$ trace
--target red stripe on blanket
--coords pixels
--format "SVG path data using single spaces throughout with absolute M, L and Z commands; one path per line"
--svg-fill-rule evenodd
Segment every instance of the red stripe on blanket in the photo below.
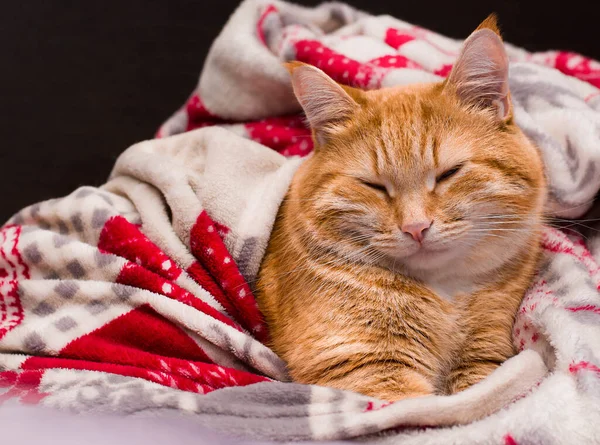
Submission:
M 278 13 L 278 10 L 272 5 L 268 5 L 265 9 L 261 15 L 257 22 L 257 28 L 256 26 L 258 36 L 263 45 L 267 45 L 264 28 L 265 22 L 268 16 L 274 13 Z
M 160 294 L 183 303 L 236 329 L 242 332 L 242 328 L 235 322 L 195 296 L 180 287 L 173 282 L 164 279 L 158 275 L 135 264 L 131 263 L 127 263 L 121 271 L 116 281 L 117 283 L 126 285 Z
M 572 363 L 569 367 L 569 372 L 572 373 L 576 373 L 582 370 L 588 370 L 598 374 L 600 374 L 600 367 L 597 366 L 589 362 L 585 361 L 579 361 L 581 362 Z
M 264 377 L 211 364 L 188 362 L 187 367 L 178 371 L 183 375 L 175 374 L 172 369 L 165 371 L 153 371 L 134 366 L 76 360 L 48 357 L 32 357 L 23 365 L 23 369 L 34 369 L 38 370 L 49 369 L 64 369 L 94 371 L 115 374 L 128 377 L 136 377 L 166 386 L 190 392 L 203 394 L 222 388 L 236 386 L 244 386 L 269 380 Z M 212 384 L 199 382 L 211 382 Z
M 19 398 L 21 403 L 26 404 L 37 404 L 49 394 L 39 392 L 39 387 L 43 374 L 43 370 L 26 370 L 17 372 L 13 371 L 0 372 L 0 388 L 8 388 L 8 390 L 0 395 L 0 406 L 6 401 L 13 398 Z
M 211 296 L 225 308 L 228 308 L 229 301 L 217 283 L 205 268 L 196 260 L 186 271 L 201 287 L 211 294 Z
M 591 254 L 583 242 L 574 241 L 570 240 L 566 234 L 559 230 L 555 229 L 548 229 L 542 233 L 542 245 L 544 249 L 555 254 L 560 253 L 569 255 L 574 257 L 582 263 L 587 268 L 589 273 L 592 278 L 597 280 L 595 284 L 600 290 L 600 268 Z
M 97 362 L 139 366 L 148 369 L 159 369 L 159 360 L 169 360 L 174 357 L 180 360 L 199 361 L 209 363 L 213 363 L 200 346 L 179 327 L 158 313 L 148 305 L 143 305 L 113 320 L 92 332 L 72 341 L 60 351 L 60 358 L 80 359 Z
M 18 292 L 18 280 L 22 278 L 28 279 L 30 277 L 29 268 L 23 260 L 18 248 L 21 232 L 21 226 L 10 225 L 0 229 L 0 264 L 2 267 L 2 277 L 0 280 L 0 340 L 23 321 L 24 315 L 23 307 Z
M 101 233 L 98 244 L 99 250 L 121 256 L 131 262 L 124 266 L 117 279 L 117 283 L 131 286 L 161 294 L 186 304 L 220 321 L 241 331 L 241 327 L 224 315 L 173 282 L 181 275 L 182 271 L 174 261 L 163 252 L 153 243 L 134 225 L 121 216 L 117 216 L 108 220 Z M 218 301 L 226 299 L 219 287 L 212 280 L 205 280 L 198 283 Z M 225 234 L 228 230 L 226 227 L 220 226 L 219 231 Z
M 30 357 L 22 364 L 21 369 L 32 370 L 63 368 L 107 372 L 132 377 L 137 377 L 182 390 L 203 393 L 224 387 L 241 386 L 269 380 L 265 377 L 242 371 L 215 365 L 195 341 L 178 327 L 148 306 L 142 306 L 112 321 L 91 333 L 73 341 L 60 351 L 59 357 Z
M 585 305 L 583 306 L 571 307 L 567 307 L 566 310 L 573 312 L 579 312 L 583 311 L 588 312 L 592 312 L 598 314 L 600 314 L 600 307 L 593 305 Z
M 266 326 L 257 304 L 255 298 L 218 233 L 214 222 L 204 210 L 198 217 L 196 223 L 191 230 L 190 239 L 191 250 L 193 254 L 219 284 L 226 298 L 222 303 L 229 314 L 233 317 L 243 326 L 254 334 L 259 341 L 265 342 L 268 338 Z
M 18 248 L 18 245 L 22 231 L 22 227 L 18 225 L 6 225 L 0 231 L 2 238 L 0 241 L 2 248 L 0 251 L 2 257 L 13 270 L 12 279 L 22 278 L 29 279 L 30 277 L 29 267 L 25 262 Z M 8 259 L 8 255 L 12 257 L 14 264 Z M 10 250 L 5 250 L 7 246 Z M 4 245 L 6 241 L 8 244 Z
M 182 272 L 175 262 L 141 232 L 138 227 L 131 223 L 121 216 L 116 216 L 109 219 L 106 223 L 101 233 L 98 243 L 98 248 L 102 251 L 114 254 L 120 256 L 149 270 L 168 280 L 176 280 Z
M 591 94 L 586 97 L 585 97 L 584 101 L 587 102 L 588 102 L 593 99 L 599 96 L 600 96 L 600 92 L 596 92 Z

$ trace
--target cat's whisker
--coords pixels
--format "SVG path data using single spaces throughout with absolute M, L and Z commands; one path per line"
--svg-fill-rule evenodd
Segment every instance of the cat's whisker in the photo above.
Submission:
M 596 201 L 596 197 L 591 198 L 591 199 L 577 205 L 570 207 L 562 208 L 554 213 L 561 212 L 577 210 L 577 209 L 588 206 Z M 552 213 L 549 213 L 548 216 L 552 216 Z
M 559 229 L 569 228 L 574 226 L 581 227 L 585 229 L 600 233 L 600 229 L 592 227 L 575 221 L 571 221 L 569 224 L 560 226 L 552 226 Z
M 469 219 L 474 220 L 494 220 L 498 219 L 505 220 L 522 220 L 531 219 L 532 217 L 528 215 L 526 216 L 514 215 L 506 214 L 508 215 L 497 214 L 493 214 L 495 215 L 479 216 L 472 217 Z
M 554 218 L 554 217 L 550 219 L 554 221 L 565 222 L 596 222 L 600 221 L 600 218 L 582 219 L 574 218 L 576 219 L 566 219 Z
M 367 257 L 378 252 L 368 252 L 369 249 L 372 249 L 372 246 L 366 246 L 366 247 L 354 253 L 343 258 L 335 258 L 331 260 L 324 263 L 318 263 L 318 266 L 328 266 L 337 265 L 341 266 L 346 265 L 353 262 L 358 259 Z M 310 265 L 303 268 L 299 268 L 289 271 L 274 275 L 272 277 L 281 277 L 289 275 L 295 273 L 312 269 L 316 266 L 314 265 Z M 377 261 L 381 259 L 386 255 L 384 254 L 379 254 L 380 256 L 374 260 Z M 248 281 L 253 284 L 259 280 Z
M 470 232 L 477 232 L 496 231 L 517 232 L 520 232 L 524 229 L 518 228 L 497 227 L 488 227 L 482 226 L 484 227 L 481 227 L 469 229 Z

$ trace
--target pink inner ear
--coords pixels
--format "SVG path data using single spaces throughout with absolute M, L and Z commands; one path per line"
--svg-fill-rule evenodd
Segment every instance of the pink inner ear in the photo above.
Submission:
M 449 77 L 448 83 L 454 86 L 455 90 L 459 97 L 464 103 L 477 105 L 489 108 L 496 108 L 500 119 L 505 120 L 510 116 L 511 111 L 509 95 L 508 72 L 509 61 L 502 41 L 496 33 L 488 29 L 482 29 L 474 32 L 466 41 L 461 53 Z
M 317 136 L 319 143 L 323 143 L 327 127 L 339 120 L 349 117 L 358 105 L 340 86 L 319 69 L 306 65 L 294 69 L 292 76 L 292 83 L 295 94 Z

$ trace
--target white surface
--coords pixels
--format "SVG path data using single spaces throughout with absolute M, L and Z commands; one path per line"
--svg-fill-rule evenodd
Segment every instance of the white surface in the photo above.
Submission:
M 64 445 L 174 445 L 269 445 L 270 442 L 252 441 L 223 435 L 194 424 L 193 418 L 169 417 L 119 417 L 107 415 L 78 415 L 60 411 L 56 411 L 36 406 L 0 405 L 0 431 L 2 444 L 35 445 L 42 443 L 46 445 L 57 444 Z M 327 445 L 343 444 L 338 442 Z

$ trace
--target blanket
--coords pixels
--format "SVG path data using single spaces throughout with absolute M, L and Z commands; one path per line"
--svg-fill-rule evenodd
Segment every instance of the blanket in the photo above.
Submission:
M 14 215 L 0 230 L 0 404 L 35 404 L 78 412 L 108 412 L 132 415 L 184 414 L 200 424 L 233 434 L 278 441 L 360 439 L 376 443 L 429 444 L 600 443 L 600 237 L 586 216 L 600 187 L 600 63 L 561 50 L 532 54 L 509 44 L 510 80 L 516 122 L 541 150 L 551 191 L 547 211 L 564 222 L 560 229 L 550 226 L 544 230 L 541 267 L 519 310 L 514 327 L 514 343 L 520 352 L 478 385 L 451 397 L 434 396 L 389 403 L 350 392 L 289 382 L 285 364 L 269 348 L 269 333 L 252 292 L 276 214 L 296 168 L 311 153 L 312 140 L 293 95 L 283 61 L 298 60 L 315 65 L 340 82 L 367 89 L 440 80 L 447 75 L 462 43 L 388 16 L 372 16 L 337 2 L 309 8 L 274 0 L 245 0 L 236 10 L 212 46 L 198 84 L 184 106 L 162 125 L 155 138 L 132 146 L 120 155 L 107 182 L 102 187 L 82 187 L 65 197 L 35 204 Z

